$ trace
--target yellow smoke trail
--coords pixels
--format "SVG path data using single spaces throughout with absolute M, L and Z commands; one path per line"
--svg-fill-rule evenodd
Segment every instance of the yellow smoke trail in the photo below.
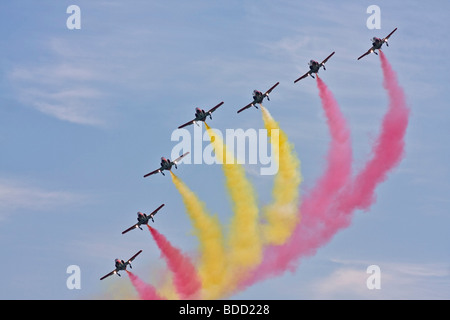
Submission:
M 180 299 L 178 294 L 175 288 L 172 275 L 168 272 L 164 275 L 159 275 L 163 278 L 158 282 L 162 282 L 161 283 L 157 288 L 157 293 L 162 297 L 163 297 L 168 300 L 178 300 Z
M 265 127 L 271 140 L 272 148 L 272 152 L 279 152 L 274 156 L 279 162 L 279 168 L 274 180 L 273 192 L 273 202 L 263 209 L 265 219 L 268 223 L 263 225 L 263 234 L 265 242 L 270 244 L 281 245 L 289 238 L 299 220 L 298 211 L 298 190 L 302 180 L 300 169 L 300 162 L 294 151 L 294 147 L 288 140 L 286 133 L 280 129 L 278 123 L 273 119 L 268 110 L 261 105 L 261 109 Z M 273 141 L 271 134 L 274 129 L 279 129 L 279 141 Z M 273 147 L 275 143 L 279 143 L 277 147 Z
M 226 188 L 230 195 L 232 202 L 232 207 L 234 214 L 231 220 L 228 238 L 230 267 L 235 277 L 244 271 L 257 265 L 262 261 L 262 244 L 259 226 L 259 212 L 253 187 L 246 177 L 243 166 L 236 162 L 229 164 L 226 160 L 234 159 L 227 149 L 221 138 L 217 136 L 205 122 L 206 128 L 214 148 L 217 159 L 223 163 L 222 167 L 226 180 Z
M 201 259 L 198 269 L 199 276 L 202 282 L 202 298 L 207 299 L 217 299 L 221 297 L 230 283 L 230 277 L 228 272 L 228 268 L 227 258 L 221 226 L 217 216 L 211 216 L 207 211 L 203 202 L 199 200 L 195 193 L 188 188 L 176 175 L 171 172 L 172 180 L 177 189 L 181 195 L 189 217 L 193 224 L 195 231 L 200 243 Z
M 139 298 L 139 297 L 135 289 L 132 285 L 130 281 L 119 281 L 115 282 L 102 283 L 102 287 L 104 293 L 90 297 L 95 300 L 135 300 Z

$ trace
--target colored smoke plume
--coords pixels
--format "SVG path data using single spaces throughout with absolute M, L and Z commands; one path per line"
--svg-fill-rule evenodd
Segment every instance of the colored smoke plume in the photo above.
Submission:
M 178 191 L 182 197 L 188 215 L 194 227 L 195 234 L 199 240 L 200 248 L 200 263 L 198 273 L 202 283 L 203 292 L 202 297 L 209 299 L 217 299 L 223 294 L 225 289 L 230 281 L 228 270 L 228 263 L 221 226 L 217 216 L 212 216 L 208 213 L 204 203 L 198 198 L 196 194 L 187 187 L 176 175 L 171 172 L 172 180 Z
M 272 192 L 273 200 L 270 204 L 263 208 L 264 218 L 267 222 L 262 228 L 265 244 L 270 244 L 281 245 L 291 236 L 295 226 L 299 223 L 300 215 L 297 214 L 299 189 L 302 179 L 300 171 L 300 162 L 294 150 L 294 146 L 289 142 L 286 133 L 280 129 L 279 125 L 272 117 L 268 110 L 261 105 L 261 109 L 265 127 L 267 130 L 272 146 L 272 152 L 278 153 L 274 156 L 279 162 L 278 171 L 274 180 L 274 184 Z M 272 134 L 274 130 L 278 130 L 278 139 L 273 139 Z
M 326 213 L 335 199 L 338 192 L 349 180 L 351 173 L 352 151 L 350 137 L 350 131 L 337 102 L 332 93 L 321 79 L 317 76 L 317 84 L 322 105 L 327 121 L 328 128 L 331 138 L 326 159 L 326 167 L 324 172 L 309 192 L 304 195 L 298 214 L 302 216 L 300 223 L 296 225 L 293 235 L 282 246 L 268 246 L 265 251 L 263 263 L 256 268 L 249 279 L 241 284 L 247 286 L 271 276 L 279 275 L 289 269 L 294 270 L 301 256 L 314 254 L 318 247 L 323 244 L 320 233 L 327 229 L 329 222 L 326 218 Z
M 197 275 L 197 272 L 189 257 L 183 254 L 179 249 L 174 247 L 165 237 L 154 228 L 148 225 L 147 225 L 157 245 L 161 251 L 161 253 L 174 277 L 173 281 L 178 294 L 181 299 L 195 299 L 198 292 L 199 294 L 201 287 L 201 283 Z
M 205 123 L 206 129 L 210 137 L 217 159 L 221 162 L 226 181 L 226 189 L 231 199 L 233 214 L 230 224 L 228 240 L 229 250 L 229 262 L 232 269 L 237 268 L 243 270 L 256 266 L 262 261 L 262 250 L 263 246 L 261 236 L 259 217 L 259 209 L 257 203 L 256 194 L 252 184 L 247 178 L 245 172 L 244 167 L 237 162 L 220 137 L 214 133 L 212 129 Z M 229 163 L 230 159 L 234 159 L 233 163 Z
M 380 57 L 383 74 L 383 86 L 388 96 L 389 106 L 383 118 L 379 134 L 372 146 L 370 155 L 357 173 L 352 174 L 352 152 L 349 127 L 332 93 L 321 79 L 317 76 L 317 85 L 330 136 L 325 170 L 310 190 L 304 194 L 299 208 L 293 213 L 292 205 L 298 201 L 298 188 L 301 182 L 300 163 L 285 133 L 280 130 L 279 155 L 279 170 L 274 182 L 272 203 L 264 209 L 265 224 L 261 224 L 256 194 L 241 165 L 226 163 L 233 158 L 220 138 L 205 124 L 218 160 L 222 160 L 227 190 L 232 204 L 233 214 L 225 243 L 222 227 L 217 217 L 209 215 L 204 204 L 178 177 L 171 173 L 172 180 L 182 198 L 200 244 L 200 259 L 197 272 L 201 282 L 200 296 L 193 295 L 200 289 L 197 282 L 180 296 L 218 299 L 233 293 L 257 282 L 289 271 L 294 271 L 301 259 L 315 254 L 318 249 L 329 242 L 338 231 L 348 227 L 355 210 L 368 210 L 376 201 L 376 188 L 387 179 L 388 174 L 401 162 L 406 144 L 404 140 L 410 113 L 403 90 L 398 83 L 396 74 L 381 50 Z M 153 287 L 144 283 L 131 273 L 127 271 L 134 286 L 142 299 L 162 299 Z M 266 109 L 261 107 L 266 129 L 280 129 Z M 177 278 L 179 270 L 168 266 Z
M 127 270 L 126 271 L 134 287 L 138 293 L 141 300 L 162 300 L 164 299 L 160 296 L 155 288 L 149 284 L 146 283 L 133 273 Z

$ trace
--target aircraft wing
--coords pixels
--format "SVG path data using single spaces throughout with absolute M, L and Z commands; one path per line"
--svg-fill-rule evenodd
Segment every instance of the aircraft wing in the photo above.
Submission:
M 279 83 L 278 81 L 277 83 L 270 88 L 270 89 L 265 92 L 265 95 L 270 94 L 273 89 L 280 84 Z
M 209 110 L 208 113 L 212 113 L 213 112 L 223 104 L 224 102 L 223 101 L 221 102 L 217 105 Z
M 188 154 L 190 153 L 188 152 L 185 153 L 173 161 L 174 164 L 175 162 L 175 164 L 179 162 L 182 158 Z
M 396 27 L 388 36 L 383 39 L 384 40 L 390 39 L 389 38 L 397 29 Z
M 112 271 L 104 276 L 99 279 L 102 280 L 112 275 L 117 271 L 115 270 Z
M 142 251 L 143 250 L 140 250 L 128 260 L 127 261 L 128 263 L 133 261 Z
M 307 72 L 303 75 L 294 81 L 294 83 L 295 83 L 305 78 L 309 75 L 309 71 Z
M 136 224 L 131 227 L 122 232 L 122 234 L 124 234 L 136 228 L 137 226 L 138 228 L 138 224 Z
M 180 129 L 192 124 L 195 122 L 195 118 L 194 120 L 188 122 L 178 127 L 178 129 Z
M 151 216 L 156 214 L 165 204 L 163 204 L 161 205 L 151 213 L 149 215 Z
M 335 53 L 336 52 L 332 52 L 327 58 L 323 60 L 321 64 L 325 64 Z
M 370 49 L 365 53 L 358 58 L 357 60 L 359 60 L 365 56 L 371 53 L 372 52 L 372 48 Z
M 237 111 L 237 113 L 239 113 L 245 110 L 246 109 L 251 107 L 252 105 L 253 107 L 253 102 L 250 103 L 244 107 Z
M 160 173 L 163 168 L 161 167 L 160 168 L 144 175 L 144 178 L 157 173 L 158 173 L 159 171 Z

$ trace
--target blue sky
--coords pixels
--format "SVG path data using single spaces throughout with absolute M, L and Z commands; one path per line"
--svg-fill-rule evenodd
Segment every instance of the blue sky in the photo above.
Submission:
M 253 89 L 265 90 L 280 81 L 266 106 L 293 142 L 302 164 L 303 190 L 311 186 L 322 171 L 329 138 L 315 83 L 311 78 L 293 85 L 294 80 L 306 71 L 309 59 L 319 60 L 336 51 L 321 75 L 336 97 L 351 127 L 356 169 L 366 159 L 387 105 L 378 58 L 372 54 L 357 62 L 356 58 L 368 49 L 373 36 L 383 37 L 398 27 L 384 51 L 398 75 L 412 111 L 406 138 L 406 155 L 402 162 L 376 190 L 377 202 L 368 212 L 356 212 L 351 226 L 340 232 L 314 256 L 304 259 L 296 271 L 257 284 L 231 297 L 239 299 L 450 299 L 450 220 L 449 127 L 448 56 L 449 4 L 437 1 L 408 3 L 387 1 L 307 1 L 170 1 L 75 1 L 81 10 L 81 30 L 68 30 L 66 9 L 73 1 L 22 1 L 3 1 L 0 5 L 0 151 L 0 255 L 3 259 L 0 299 L 74 299 L 96 297 L 115 297 L 132 290 L 127 279 L 111 278 L 101 283 L 98 278 L 112 270 L 114 257 L 127 258 L 141 248 L 144 254 L 134 264 L 135 273 L 149 281 L 155 276 L 152 271 L 166 268 L 148 232 L 135 232 L 122 236 L 120 232 L 134 223 L 137 211 L 151 211 L 163 202 L 166 206 L 156 220 L 156 227 L 174 244 L 190 254 L 196 251 L 197 244 L 180 197 L 168 176 L 141 177 L 157 167 L 161 156 L 169 156 L 175 142 L 169 140 L 174 129 L 192 118 L 196 106 L 207 108 L 225 102 L 208 123 L 216 128 L 262 128 L 261 115 L 252 108 L 237 116 L 236 111 L 250 101 Z M 181 165 L 176 172 L 224 223 L 228 221 L 230 209 L 220 166 L 198 165 Z M 255 165 L 245 167 L 257 190 L 261 204 L 269 201 L 273 177 L 256 175 Z M 366 289 L 366 268 L 373 264 L 380 265 L 382 288 L 374 291 Z M 368 30 L 366 8 L 374 3 L 381 8 L 381 30 Z M 66 267 L 74 264 L 81 267 L 81 290 L 68 290 Z

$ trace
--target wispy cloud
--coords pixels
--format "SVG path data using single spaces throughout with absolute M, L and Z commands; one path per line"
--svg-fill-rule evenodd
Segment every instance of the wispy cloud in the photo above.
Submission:
M 95 73 L 90 69 L 74 65 L 64 63 L 62 64 L 50 65 L 38 67 L 28 67 L 21 66 L 14 68 L 9 77 L 13 82 L 21 102 L 30 106 L 45 114 L 55 117 L 58 119 L 78 124 L 100 126 L 104 123 L 98 112 L 98 105 L 102 92 L 89 86 L 89 83 L 96 79 Z
M 327 299 L 342 299 L 358 297 L 363 298 L 369 298 L 368 294 L 372 292 L 366 287 L 366 280 L 368 276 L 364 269 L 360 269 L 349 267 L 341 267 L 325 278 L 320 280 L 315 285 L 315 292 L 317 296 Z
M 83 195 L 71 192 L 54 190 L 48 190 L 21 182 L 9 180 L 4 180 L 0 179 L 0 220 L 7 218 L 11 214 L 20 210 L 35 211 L 54 210 L 58 208 L 86 201 L 87 197 Z
M 366 270 L 374 262 L 366 261 L 356 261 L 334 260 L 338 267 L 328 276 L 319 280 L 313 284 L 313 291 L 316 297 L 328 299 L 448 299 L 450 296 L 450 265 L 442 262 L 430 263 L 381 262 L 376 264 L 380 267 L 381 288 L 370 290 L 367 286 L 367 280 L 372 274 Z
M 52 64 L 44 66 L 30 68 L 23 66 L 19 66 L 13 69 L 11 73 L 11 78 L 18 81 L 28 81 L 35 82 L 38 77 L 39 79 L 39 84 L 47 84 L 56 85 L 61 83 L 61 80 L 66 81 L 88 81 L 95 78 L 95 74 L 93 71 L 74 64 L 62 63 L 56 65 Z

